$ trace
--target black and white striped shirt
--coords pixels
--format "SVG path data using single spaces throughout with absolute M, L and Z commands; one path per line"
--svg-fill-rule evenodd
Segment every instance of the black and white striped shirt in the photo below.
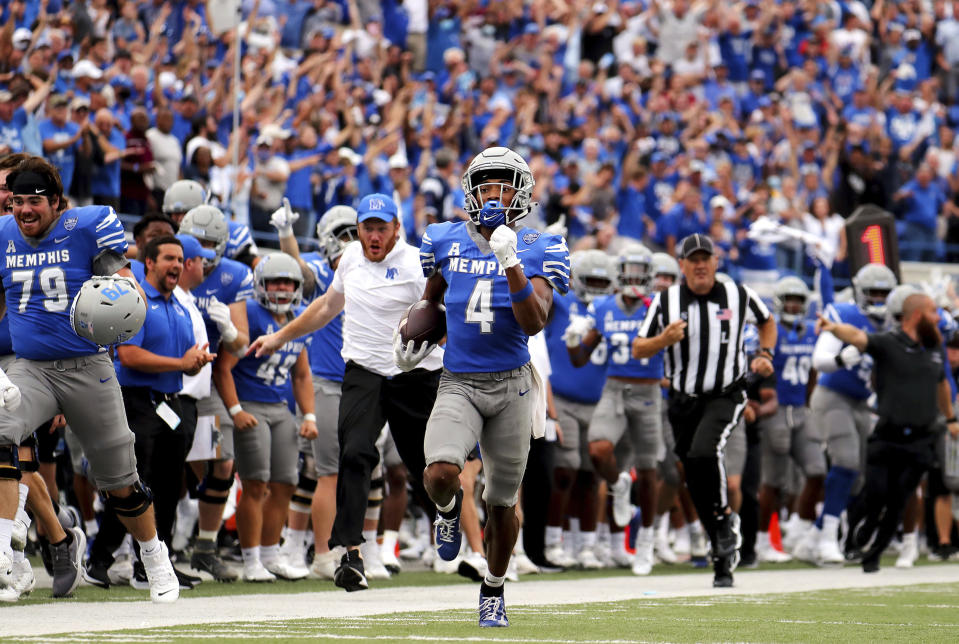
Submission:
M 681 319 L 687 322 L 686 333 L 681 341 L 663 350 L 666 377 L 670 379 L 672 389 L 691 395 L 700 395 L 720 392 L 746 376 L 748 366 L 743 347 L 743 327 L 750 312 L 758 325 L 764 323 L 770 316 L 768 308 L 751 288 L 729 281 L 721 281 L 717 279 L 711 291 L 703 296 L 697 296 L 684 284 L 677 284 L 656 295 L 649 308 L 638 335 L 645 338 L 655 337 L 673 321 Z

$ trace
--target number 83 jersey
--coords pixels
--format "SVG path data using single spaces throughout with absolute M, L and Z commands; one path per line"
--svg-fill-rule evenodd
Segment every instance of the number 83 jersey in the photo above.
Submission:
M 313 337 L 309 335 L 296 340 L 288 342 L 270 356 L 257 358 L 252 354 L 243 357 L 232 369 L 235 387 L 239 400 L 267 403 L 286 403 L 289 393 L 289 382 L 290 372 L 302 351 L 308 347 Z M 253 299 L 247 299 L 246 304 L 250 335 L 256 337 L 275 332 L 281 325 L 277 323 L 270 312 Z M 305 308 L 301 306 L 291 312 L 298 316 Z
M 5 252 L 0 274 L 4 290 L 14 354 L 19 357 L 32 360 L 52 360 L 94 354 L 100 349 L 75 333 L 70 323 L 70 306 L 83 283 L 94 274 L 94 262 L 101 253 L 111 250 L 122 257 L 127 248 L 124 230 L 113 209 L 107 206 L 90 206 L 66 210 L 53 224 L 44 239 L 27 241 L 21 233 L 13 216 L 0 217 L 0 236 Z
M 420 256 L 424 274 L 428 277 L 439 270 L 447 284 L 445 299 L 447 326 L 447 343 L 444 358 L 444 368 L 455 373 L 486 373 L 510 370 L 526 364 L 530 359 L 527 346 L 528 338 L 514 317 L 505 273 L 487 242 L 471 222 L 444 222 L 428 226 L 422 241 Z M 517 254 L 527 278 L 542 277 L 560 294 L 567 293 L 569 282 L 569 253 L 565 240 L 560 236 L 542 233 L 529 228 L 517 229 Z
M 652 378 L 659 379 L 664 376 L 662 351 L 651 357 L 638 360 L 632 358 L 631 351 L 632 344 L 645 318 L 649 302 L 640 302 L 633 311 L 628 311 L 620 295 L 609 295 L 597 298 L 590 304 L 589 313 L 594 322 L 595 328 L 605 340 L 607 355 L 608 370 L 607 375 L 611 377 L 642 378 Z M 601 350 L 602 344 L 597 347 L 597 351 Z

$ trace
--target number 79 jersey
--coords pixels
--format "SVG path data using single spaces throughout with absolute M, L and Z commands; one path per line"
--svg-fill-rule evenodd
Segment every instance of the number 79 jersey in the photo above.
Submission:
M 307 336 L 284 344 L 278 351 L 267 357 L 256 358 L 251 354 L 239 360 L 232 370 L 236 392 L 239 400 L 267 403 L 286 403 L 289 395 L 289 382 L 290 372 L 302 351 L 308 347 L 312 341 L 312 336 Z M 251 337 L 258 337 L 262 335 L 275 332 L 280 327 L 271 313 L 252 298 L 246 301 L 247 315 Z M 298 315 L 305 309 L 301 306 L 292 312 Z
M 589 308 L 589 315 L 593 319 L 595 328 L 604 339 L 607 349 L 608 377 L 649 378 L 661 379 L 664 372 L 662 351 L 651 357 L 639 360 L 632 358 L 631 351 L 632 343 L 644 321 L 648 307 L 648 301 L 638 305 L 633 312 L 625 311 L 620 295 L 609 295 L 594 299 Z
M 444 222 L 428 226 L 422 241 L 420 256 L 424 274 L 428 277 L 439 270 L 447 284 L 445 299 L 447 326 L 447 343 L 444 358 L 444 367 L 453 373 L 487 373 L 511 370 L 529 362 L 528 337 L 514 318 L 506 276 L 487 242 L 471 222 Z M 570 270 L 568 246 L 561 236 L 542 233 L 529 228 L 517 229 L 517 254 L 527 278 L 542 277 L 561 295 L 568 291 Z
M 122 256 L 127 248 L 124 230 L 113 209 L 107 206 L 88 206 L 64 211 L 45 237 L 33 243 L 24 239 L 13 216 L 0 217 L 0 235 L 5 253 L 0 272 L 10 323 L 10 331 L 14 353 L 19 357 L 32 360 L 52 360 L 93 354 L 99 351 L 98 347 L 75 333 L 70 322 L 70 306 L 83 283 L 92 277 L 95 259 L 104 251 L 112 251 Z
M 804 319 L 797 328 L 787 327 L 778 322 L 776 349 L 773 362 L 774 370 L 777 375 L 776 382 L 777 397 L 780 405 L 787 406 L 805 406 L 807 389 L 812 361 L 812 356 L 817 338 L 814 323 Z

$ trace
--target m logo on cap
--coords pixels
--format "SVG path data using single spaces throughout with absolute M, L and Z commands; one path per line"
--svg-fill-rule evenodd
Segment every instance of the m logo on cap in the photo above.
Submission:
M 371 211 L 377 211 L 385 209 L 386 205 L 382 199 L 376 198 L 369 199 L 368 208 Z

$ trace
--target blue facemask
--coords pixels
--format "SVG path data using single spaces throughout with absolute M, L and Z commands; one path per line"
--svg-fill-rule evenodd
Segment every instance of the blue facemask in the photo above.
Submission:
M 495 228 L 506 223 L 506 208 L 502 207 L 500 200 L 490 200 L 484 204 L 479 214 L 479 221 L 480 225 L 490 228 Z

